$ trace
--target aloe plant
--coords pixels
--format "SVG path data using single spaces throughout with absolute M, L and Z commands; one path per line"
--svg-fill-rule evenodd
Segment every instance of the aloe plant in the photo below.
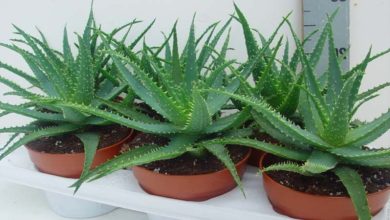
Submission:
M 0 68 L 6 70 L 12 75 L 20 77 L 29 83 L 31 87 L 27 89 L 3 76 L 0 77 L 0 82 L 12 90 L 7 94 L 20 97 L 24 100 L 24 104 L 16 105 L 0 102 L 1 117 L 13 113 L 30 118 L 34 121 L 26 126 L 1 128 L 0 133 L 12 133 L 11 138 L 3 148 L 0 157 L 2 159 L 21 146 L 35 140 L 45 137 L 56 136 L 71 133 L 76 135 L 83 142 L 85 153 L 85 161 L 83 175 L 89 170 L 99 142 L 99 133 L 89 131 L 91 126 L 101 126 L 113 123 L 107 120 L 66 106 L 59 106 L 49 103 L 41 103 L 38 99 L 47 98 L 53 98 L 65 100 L 70 103 L 75 103 L 93 106 L 100 109 L 104 104 L 103 100 L 112 100 L 128 87 L 115 78 L 115 69 L 109 62 L 110 58 L 104 49 L 104 45 L 99 40 L 100 28 L 96 26 L 93 15 L 92 10 L 82 36 L 77 34 L 76 55 L 70 45 L 66 28 L 64 30 L 62 52 L 50 47 L 44 35 L 40 32 L 41 38 L 35 37 L 15 26 L 16 34 L 20 37 L 14 40 L 13 44 L 2 44 L 0 45 L 15 52 L 23 58 L 31 70 L 32 75 L 0 61 Z M 115 41 L 114 36 L 123 29 L 130 27 L 139 21 L 134 21 L 114 30 L 110 33 L 106 34 L 110 41 Z M 23 48 L 20 44 L 28 47 L 30 51 Z
M 283 58 L 280 60 L 276 57 L 283 44 L 283 40 L 284 36 L 280 37 L 274 48 L 267 46 L 267 42 L 264 36 L 256 30 L 252 30 L 246 18 L 237 5 L 235 5 L 236 15 L 235 19 L 238 20 L 242 27 L 248 57 L 253 57 L 259 49 L 260 45 L 266 49 L 264 55 L 257 60 L 256 66 L 253 70 L 253 79 L 255 83 L 252 87 L 248 82 L 242 92 L 242 93 L 253 96 L 260 97 L 260 96 L 268 102 L 272 107 L 283 115 L 294 120 L 300 120 L 296 113 L 298 107 L 301 88 L 300 87 L 303 82 L 303 75 L 299 68 L 299 51 L 295 50 L 290 59 L 290 46 L 287 39 L 284 47 Z M 310 63 L 314 66 L 318 65 L 319 58 L 324 45 L 327 34 L 325 31 L 320 36 L 320 38 L 313 52 L 314 55 L 310 57 Z M 319 31 L 314 31 L 303 41 L 303 45 L 306 41 Z M 254 31 L 257 32 L 259 40 L 254 36 Z M 284 23 L 283 21 L 280 25 Z
M 200 93 L 199 89 L 208 88 L 223 89 L 233 93 L 240 87 L 240 79 L 246 79 L 252 71 L 257 59 L 251 59 L 236 70 L 234 60 L 226 60 L 226 55 L 229 49 L 229 33 L 226 33 L 231 21 L 231 18 L 221 28 L 217 28 L 217 23 L 210 26 L 197 38 L 195 34 L 195 27 L 193 22 L 186 43 L 181 53 L 179 50 L 176 23 L 163 44 L 157 47 L 148 47 L 145 42 L 142 53 L 139 57 L 124 50 L 118 53 L 117 45 L 112 46 L 107 42 L 107 48 L 118 71 L 123 79 L 139 99 L 161 116 L 162 120 L 157 120 L 142 112 L 123 107 L 113 102 L 104 101 L 111 111 L 104 111 L 89 105 L 77 104 L 57 99 L 41 99 L 41 103 L 50 103 L 63 107 L 71 107 L 87 114 L 92 114 L 137 130 L 170 138 L 169 143 L 165 146 L 147 145 L 131 150 L 96 168 L 78 180 L 74 185 L 77 189 L 86 181 L 91 181 L 123 168 L 146 164 L 154 161 L 175 158 L 188 152 L 201 157 L 206 152 L 213 154 L 228 168 L 237 183 L 241 188 L 240 179 L 231 158 L 225 145 L 198 145 L 198 143 L 207 140 L 216 140 L 229 136 L 246 136 L 252 133 L 250 129 L 231 130 L 240 126 L 249 118 L 249 109 L 230 114 L 222 114 L 230 98 L 229 96 L 212 93 Z M 216 46 L 225 33 L 226 36 L 221 49 L 217 51 Z M 265 50 L 261 49 L 257 53 L 256 58 L 261 57 Z M 231 71 L 240 76 L 235 79 L 230 76 Z M 102 36 L 103 41 L 106 41 L 106 37 Z M 268 43 L 272 42 L 271 38 Z
M 340 66 L 340 60 L 336 55 L 331 23 L 326 24 L 324 31 L 327 36 L 329 48 L 329 63 L 328 70 L 323 77 L 316 77 L 315 69 L 310 61 L 312 57 L 322 54 L 304 54 L 302 43 L 294 32 L 289 21 L 287 20 L 297 46 L 298 53 L 304 74 L 304 83 L 302 87 L 301 112 L 304 122 L 304 129 L 283 116 L 262 97 L 239 95 L 224 91 L 215 91 L 216 93 L 229 95 L 233 98 L 253 108 L 252 114 L 258 124 L 268 133 L 281 142 L 283 146 L 242 138 L 230 138 L 220 141 L 211 141 L 200 144 L 237 144 L 247 146 L 257 147 L 267 152 L 292 161 L 285 163 L 275 164 L 265 168 L 263 172 L 283 170 L 311 176 L 320 175 L 325 172 L 334 172 L 339 178 L 347 190 L 353 202 L 356 211 L 360 219 L 371 219 L 370 213 L 367 203 L 365 188 L 360 176 L 355 167 L 390 168 L 390 150 L 368 150 L 363 147 L 390 130 L 390 110 L 373 121 L 360 124 L 352 124 L 354 114 L 362 104 L 376 96 L 378 91 L 389 84 L 385 83 L 360 94 L 359 89 L 368 63 L 390 51 L 385 51 L 374 56 L 369 52 L 365 59 L 350 71 L 343 72 Z

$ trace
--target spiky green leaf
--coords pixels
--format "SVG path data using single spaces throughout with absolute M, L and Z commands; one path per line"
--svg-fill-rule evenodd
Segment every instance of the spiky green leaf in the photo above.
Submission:
M 60 122 L 64 122 L 65 120 L 61 114 L 53 113 L 46 113 L 33 110 L 26 108 L 21 108 L 20 106 L 16 105 L 12 105 L 0 102 L 0 109 L 7 111 L 9 111 L 14 113 L 32 118 L 37 119 L 44 121 L 51 121 L 56 122 L 54 121 Z
M 84 176 L 88 174 L 89 170 L 90 169 L 94 159 L 99 142 L 100 137 L 99 133 L 86 132 L 84 133 L 80 133 L 75 135 L 79 138 L 83 144 L 85 157 L 84 159 L 83 170 L 81 176 Z
M 347 167 L 339 167 L 334 170 L 335 174 L 339 177 L 341 181 L 347 190 L 349 195 L 351 198 L 356 212 L 360 220 L 367 220 L 371 219 L 370 208 L 369 210 L 367 198 L 364 185 L 359 174 L 354 169 Z
M 350 130 L 350 131 L 347 135 L 343 145 L 341 146 L 354 146 L 358 147 L 363 146 L 378 138 L 390 129 L 390 109 L 389 111 L 376 119 L 366 124 L 362 125 L 357 128 Z
M 203 97 L 202 97 L 200 93 L 195 91 L 194 93 L 193 91 L 193 101 L 191 110 L 191 114 L 187 123 L 184 129 L 185 131 L 192 132 L 200 132 L 204 131 L 206 127 L 208 127 L 211 123 L 211 116 L 208 109 L 207 104 Z
M 314 150 L 309 157 L 302 167 L 302 169 L 306 172 L 314 174 L 322 173 L 332 169 L 335 168 L 338 163 L 338 158 L 333 155 L 329 153 L 316 150 Z
M 231 144 L 245 146 L 256 149 L 261 150 L 280 157 L 298 161 L 303 161 L 307 160 L 310 155 L 311 154 L 307 151 L 299 149 L 294 149 L 287 147 L 283 147 L 278 145 L 272 144 L 267 143 L 255 140 L 244 138 L 238 138 L 232 137 L 234 138 L 226 138 L 207 141 L 204 142 L 204 144 L 224 144 L 222 145 Z M 199 144 L 203 144 L 202 142 Z
M 262 172 L 282 171 L 285 171 L 292 172 L 307 176 L 312 174 L 310 173 L 309 173 L 302 168 L 302 166 L 296 163 L 290 162 L 283 162 L 281 163 L 273 164 L 262 169 Z
M 224 145 L 219 144 L 216 144 L 212 145 L 204 145 L 205 148 L 222 162 L 225 166 L 230 172 L 234 180 L 244 195 L 245 197 L 245 194 L 241 180 L 236 168 L 236 167 L 230 155 L 228 150 L 226 149 Z
M 214 91 L 216 92 L 220 92 L 227 95 L 248 105 L 252 106 L 255 111 L 263 115 L 268 121 L 270 123 L 287 136 L 300 142 L 304 144 L 315 146 L 321 148 L 331 148 L 331 146 L 320 138 L 305 130 L 295 125 L 273 110 L 268 104 L 261 100 L 257 100 L 257 99 L 234 94 L 221 91 Z

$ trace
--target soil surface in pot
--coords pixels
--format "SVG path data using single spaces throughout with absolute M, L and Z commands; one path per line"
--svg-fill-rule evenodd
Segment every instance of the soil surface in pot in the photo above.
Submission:
M 250 137 L 257 140 L 262 141 L 269 143 L 272 143 L 275 144 L 279 142 L 274 138 L 268 134 L 264 132 L 260 131 L 257 129 L 255 129 L 253 133 Z
M 35 151 L 47 153 L 60 153 L 64 154 L 69 153 L 80 153 L 84 152 L 83 144 L 79 138 L 72 134 L 66 134 L 64 135 L 42 138 L 31 142 L 26 145 L 29 148 Z M 131 129 L 123 126 L 117 125 L 111 125 L 107 126 L 95 126 L 88 130 L 100 133 L 100 139 L 98 149 L 110 146 L 119 142 L 129 135 Z
M 315 177 L 303 176 L 299 174 L 291 172 L 283 171 L 273 171 L 267 173 L 272 179 L 279 183 L 292 189 L 306 193 L 318 195 L 335 196 L 348 196 L 347 191 L 337 176 L 332 172 L 327 172 Z M 373 193 L 386 189 L 384 188 L 390 187 L 390 169 L 382 169 L 362 167 L 355 167 L 361 176 L 364 184 L 366 188 L 366 193 Z M 264 164 L 265 167 L 275 163 L 286 162 L 288 161 L 272 155 L 268 155 L 266 160 Z
M 212 154 L 207 152 L 201 157 L 197 157 L 191 154 L 187 153 L 179 157 L 173 159 L 157 161 L 141 166 L 147 169 L 158 173 L 172 175 L 191 175 L 206 174 L 216 172 L 225 169 L 225 167 L 222 162 Z M 141 146 L 145 144 L 151 144 L 164 145 L 168 143 L 168 140 L 158 136 L 142 133 L 140 133 L 135 136 L 133 140 L 125 146 L 125 150 L 133 148 L 137 146 Z M 246 157 L 249 149 L 243 147 L 235 146 L 228 146 L 229 152 L 234 163 L 236 164 Z
M 135 103 L 136 108 L 143 113 L 152 118 L 159 121 L 164 121 L 164 118 L 160 115 L 148 105 L 146 103 L 142 102 L 138 103 Z

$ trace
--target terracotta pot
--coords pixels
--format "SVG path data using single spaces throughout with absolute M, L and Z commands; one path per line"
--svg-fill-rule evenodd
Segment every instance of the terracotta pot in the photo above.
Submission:
M 154 195 L 189 201 L 203 201 L 223 194 L 235 188 L 236 184 L 228 169 L 224 169 L 220 171 L 208 174 L 192 175 L 167 175 L 154 172 L 142 167 L 136 166 L 133 170 L 134 175 L 137 179 L 141 187 L 147 192 Z M 246 168 L 246 163 L 250 155 L 251 151 L 249 150 L 245 158 L 235 165 L 241 178 L 244 173 Z
M 42 172 L 58 176 L 70 178 L 79 178 L 82 172 L 85 154 L 84 153 L 73 153 L 69 154 L 53 153 L 48 153 L 40 152 L 33 150 L 26 146 L 27 147 L 30 158 L 38 170 Z M 122 140 L 117 143 L 107 147 L 102 148 L 96 151 L 95 157 L 92 164 L 92 169 L 119 154 L 123 143 L 124 143 L 133 137 L 133 129 L 128 136 Z
M 347 220 L 353 220 L 358 219 L 355 212 L 352 201 L 349 197 L 326 196 L 309 194 L 297 191 L 280 184 L 271 178 L 267 173 L 263 173 L 263 185 L 270 201 L 275 211 L 282 214 L 295 218 L 302 219 Z M 372 216 L 376 214 L 386 205 L 390 195 L 390 187 L 389 187 L 379 192 L 368 194 L 368 201 Z M 264 162 L 267 162 L 268 154 L 264 154 L 260 162 L 260 167 L 262 170 Z

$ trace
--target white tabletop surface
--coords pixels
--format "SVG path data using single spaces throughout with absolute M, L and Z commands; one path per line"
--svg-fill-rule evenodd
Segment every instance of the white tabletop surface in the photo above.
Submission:
M 34 189 L 29 187 L 17 185 L 0 179 L 0 208 L 1 206 L 0 217 L 1 220 L 68 220 L 57 215 L 50 210 L 43 194 L 40 190 Z M 87 220 L 148 220 L 145 214 L 133 211 L 121 209 L 117 209 L 106 215 L 94 218 L 90 218 Z
M 42 192 L 36 189 L 11 183 L 0 179 L 0 208 L 1 206 L 0 217 L 1 220 L 49 220 L 66 220 L 69 218 L 64 218 L 57 215 L 50 210 Z M 123 209 L 117 209 L 110 213 L 96 218 L 90 218 L 87 220 L 146 220 L 148 219 L 144 213 L 137 212 Z M 390 203 L 387 207 L 390 213 Z

